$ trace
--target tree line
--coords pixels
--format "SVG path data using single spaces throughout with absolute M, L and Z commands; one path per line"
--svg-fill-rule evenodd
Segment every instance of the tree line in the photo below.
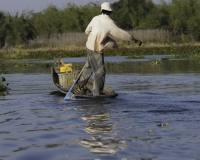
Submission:
M 100 14 L 100 4 L 96 3 L 90 3 L 86 5 L 82 6 L 78 6 L 70 2 L 67 6 L 62 9 L 60 9 L 53 5 L 49 5 L 47 8 L 40 12 L 27 11 L 23 11 L 21 14 L 17 13 L 14 15 L 0 11 L 0 48 L 19 45 L 24 45 L 28 44 L 30 40 L 33 40 L 41 36 L 48 38 L 51 38 L 52 35 L 57 35 L 65 33 L 74 32 L 83 32 L 93 17 Z M 115 12 L 110 16 L 116 23 L 120 27 L 126 30 L 135 30 L 140 29 L 144 30 L 149 29 L 160 29 L 173 31 L 174 34 L 178 33 L 182 38 L 190 36 L 196 41 L 200 41 L 200 0 L 173 0 L 169 4 L 162 0 L 159 4 L 155 4 L 152 0 L 119 0 L 118 2 L 112 3 L 112 7 Z

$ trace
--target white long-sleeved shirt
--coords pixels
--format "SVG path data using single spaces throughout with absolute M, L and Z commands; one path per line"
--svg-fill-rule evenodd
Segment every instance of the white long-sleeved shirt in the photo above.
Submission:
M 116 43 L 110 36 L 113 37 L 126 41 L 133 41 L 134 39 L 134 37 L 127 32 L 123 30 L 116 26 L 115 22 L 107 15 L 103 14 L 96 16 L 91 20 L 85 31 L 86 34 L 88 34 L 88 39 L 86 43 L 86 47 L 91 50 L 94 51 L 99 52 L 103 50 L 105 48 L 109 46 L 114 48 L 118 48 L 117 44 Z

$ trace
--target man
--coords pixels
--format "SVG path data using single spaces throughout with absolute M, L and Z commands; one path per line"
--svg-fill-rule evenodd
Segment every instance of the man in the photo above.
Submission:
M 113 37 L 126 41 L 131 41 L 139 45 L 139 47 L 142 43 L 141 41 L 137 40 L 131 35 L 125 31 L 117 27 L 115 23 L 109 16 L 113 11 L 110 6 L 110 2 L 104 2 L 101 6 L 101 15 L 95 16 L 91 21 L 84 32 L 89 35 L 86 43 L 87 53 L 87 59 L 86 66 L 78 82 L 80 88 L 84 88 L 84 85 L 86 85 L 89 78 L 90 78 L 93 72 L 94 76 L 94 79 L 93 88 L 92 92 L 93 96 L 99 96 L 104 93 L 102 93 L 104 87 L 105 79 L 105 75 L 106 73 L 104 65 L 104 50 L 107 46 L 108 47 L 118 48 L 118 46 L 114 40 L 109 37 Z

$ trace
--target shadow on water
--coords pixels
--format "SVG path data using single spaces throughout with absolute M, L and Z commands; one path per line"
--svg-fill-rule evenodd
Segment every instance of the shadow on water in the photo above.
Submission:
M 141 61 L 121 63 L 111 63 L 106 65 L 107 71 L 106 84 L 113 89 L 119 94 L 116 98 L 106 99 L 97 99 L 91 100 L 79 99 L 63 101 L 62 96 L 48 94 L 56 89 L 52 84 L 51 76 L 49 68 L 37 68 L 33 67 L 20 69 L 21 68 L 5 68 L 11 70 L 9 74 L 5 75 L 7 80 L 10 84 L 10 93 L 6 96 L 0 96 L 0 103 L 1 108 L 0 119 L 0 124 L 1 128 L 0 135 L 1 144 L 0 159 L 31 160 L 43 160 L 68 159 L 72 160 L 95 159 L 108 160 L 157 159 L 198 159 L 200 155 L 199 150 L 200 145 L 199 118 L 200 111 L 199 106 L 200 84 L 199 80 L 200 76 L 200 63 L 197 61 L 185 60 L 176 60 L 172 61 L 164 61 L 157 65 L 150 64 L 150 61 Z

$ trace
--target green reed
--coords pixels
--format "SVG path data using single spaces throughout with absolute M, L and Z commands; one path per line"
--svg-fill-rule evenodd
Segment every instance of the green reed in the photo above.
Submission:
M 134 59 L 141 58 L 145 55 L 152 55 L 157 54 L 161 55 L 165 54 L 169 55 L 176 54 L 192 54 L 192 58 L 200 58 L 200 52 L 199 48 L 200 44 L 191 39 L 190 36 L 176 35 L 173 32 L 165 30 L 134 30 L 132 31 L 127 31 L 131 34 L 135 36 L 135 38 L 139 39 L 143 41 L 143 46 L 139 47 L 133 43 L 119 40 L 115 39 L 119 46 L 119 50 L 109 48 L 105 49 L 105 56 L 128 56 L 129 59 Z M 58 56 L 65 57 L 86 57 L 86 49 L 85 44 L 87 40 L 87 35 L 84 33 L 66 33 L 59 35 L 53 35 L 49 38 L 42 37 L 38 37 L 37 39 L 30 41 L 28 45 L 24 46 L 16 46 L 8 50 L 0 50 L 0 58 L 9 59 L 25 59 L 29 58 L 34 59 L 38 58 L 47 59 L 52 59 L 60 57 Z

